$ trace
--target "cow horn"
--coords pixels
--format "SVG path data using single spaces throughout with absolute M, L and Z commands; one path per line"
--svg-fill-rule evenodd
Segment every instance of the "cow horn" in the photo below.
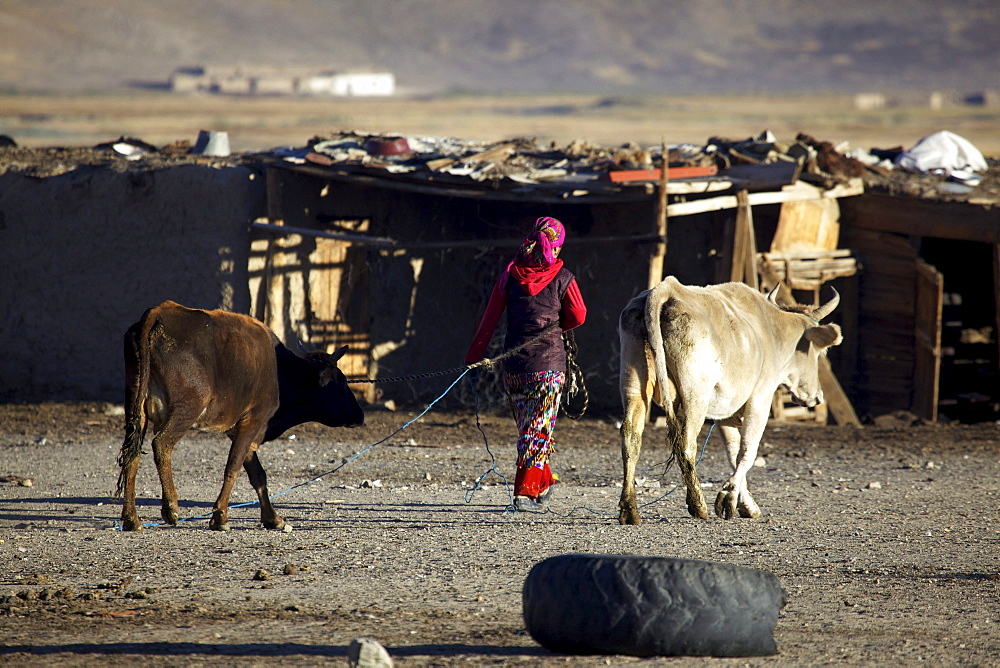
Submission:
M 812 316 L 817 322 L 821 321 L 826 317 L 830 315 L 839 304 L 840 296 L 836 289 L 832 288 L 834 294 L 832 298 L 824 304 L 812 311 Z
M 776 306 L 780 306 L 777 301 L 777 293 L 779 292 L 781 285 L 779 282 L 770 292 L 767 297 L 767 300 Z
M 345 344 L 336 350 L 335 352 L 328 355 L 329 362 L 332 364 L 335 364 L 345 355 L 349 348 L 349 346 Z

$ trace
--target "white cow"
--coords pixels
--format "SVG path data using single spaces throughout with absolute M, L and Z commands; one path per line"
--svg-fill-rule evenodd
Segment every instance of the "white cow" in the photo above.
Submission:
M 706 420 L 719 421 L 733 473 L 716 498 L 715 513 L 723 518 L 760 516 L 760 510 L 747 489 L 746 476 L 754 462 L 767 421 L 774 392 L 780 385 L 788 389 L 796 402 L 812 407 L 824 401 L 818 377 L 818 357 L 843 340 L 837 324 L 821 325 L 820 321 L 831 313 L 839 302 L 839 294 L 817 309 L 803 306 L 781 307 L 774 301 L 777 288 L 767 297 L 740 282 L 701 287 L 684 286 L 673 276 L 633 298 L 621 313 L 618 327 L 621 345 L 620 388 L 625 414 L 621 429 L 624 476 L 619 518 L 621 524 L 640 524 L 633 479 L 642 444 L 642 434 L 652 399 L 666 410 L 667 436 L 672 458 L 677 460 L 686 485 L 689 514 L 707 520 L 708 512 L 695 466 L 698 433 Z

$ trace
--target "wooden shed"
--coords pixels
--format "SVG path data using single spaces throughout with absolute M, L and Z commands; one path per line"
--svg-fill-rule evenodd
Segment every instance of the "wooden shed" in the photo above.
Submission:
M 864 268 L 857 283 L 857 293 L 849 296 L 857 319 L 856 354 L 845 357 L 840 377 L 859 410 L 874 415 L 904 410 L 930 421 L 942 418 L 971 421 L 1000 419 L 1000 372 L 997 339 L 1000 292 L 1000 206 L 991 198 L 983 200 L 893 195 L 871 192 L 842 202 L 842 241 L 856 252 Z
M 477 182 L 433 172 L 402 173 L 313 159 L 271 162 L 267 171 L 268 216 L 255 223 L 250 265 L 252 312 L 287 340 L 293 338 L 321 348 L 350 343 L 351 352 L 342 365 L 348 376 L 387 379 L 459 367 L 497 276 L 537 217 L 548 214 L 566 223 L 569 233 L 564 261 L 578 277 L 589 310 L 588 323 L 577 332 L 581 365 L 586 375 L 591 411 L 619 413 L 617 318 L 627 301 L 669 272 L 688 284 L 703 285 L 730 280 L 756 281 L 756 248 L 768 248 L 781 220 L 784 203 L 833 201 L 863 193 L 860 181 L 824 190 L 798 180 L 796 164 L 761 170 L 735 170 L 698 178 L 662 178 L 659 170 L 622 180 L 599 179 L 514 180 Z M 406 379 L 362 388 L 368 401 L 430 401 L 442 389 L 440 383 Z M 463 387 L 451 399 L 471 406 L 473 388 Z M 488 392 L 477 398 L 500 407 L 503 392 Z M 500 331 L 493 341 L 497 353 L 502 340 Z
M 925 419 L 996 420 L 1000 415 L 997 338 L 1000 274 L 1000 169 L 994 161 L 981 185 L 957 197 L 955 184 L 930 176 L 916 192 L 901 177 L 901 189 L 800 175 L 797 163 L 731 166 L 709 176 L 660 179 L 662 173 L 628 174 L 614 155 L 566 169 L 567 150 L 540 149 L 547 164 L 533 163 L 510 141 L 458 159 L 445 154 L 407 171 L 390 162 L 339 162 L 297 150 L 289 155 L 235 156 L 227 166 L 172 159 L 121 170 L 95 151 L 91 168 L 59 171 L 46 178 L 10 169 L 0 175 L 0 218 L 6 220 L 0 254 L 13 280 L 0 285 L 8 326 L 0 329 L 4 350 L 0 399 L 120 399 L 120 336 L 145 308 L 169 298 L 194 306 L 249 312 L 268 323 L 287 344 L 317 347 L 351 344 L 344 366 L 347 375 L 389 381 L 358 387 L 370 401 L 425 402 L 436 398 L 450 380 L 411 376 L 459 368 L 494 281 L 537 216 L 555 215 L 570 231 L 565 261 L 580 280 L 590 317 L 576 334 L 594 415 L 619 415 L 617 317 L 628 300 L 667 272 L 696 286 L 731 280 L 787 283 L 799 301 L 823 298 L 831 285 L 843 296 L 832 318 L 845 329 L 845 342 L 830 352 L 829 412 L 837 422 L 907 411 Z M 504 405 L 494 374 L 482 374 L 478 386 L 462 383 L 445 402 Z M 476 180 L 487 160 L 523 167 L 521 172 Z M 799 416 L 776 396 L 775 416 L 826 420 L 822 410 Z M 613 180 L 597 167 L 612 162 L 620 171 Z M 501 330 L 491 352 L 500 352 Z

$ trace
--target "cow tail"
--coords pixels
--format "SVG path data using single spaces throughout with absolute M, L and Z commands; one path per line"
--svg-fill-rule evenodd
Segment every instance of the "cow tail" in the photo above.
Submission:
M 145 402 L 148 394 L 150 370 L 149 338 L 154 319 L 148 311 L 146 315 L 126 332 L 124 339 L 124 354 L 127 379 L 127 402 L 125 408 L 125 436 L 117 462 L 120 468 L 116 491 L 116 496 L 122 496 L 125 488 L 127 467 L 140 457 L 146 429 Z
M 648 342 L 653 358 L 656 377 L 656 386 L 658 387 L 664 408 L 670 415 L 673 411 L 672 404 L 669 400 L 667 390 L 669 382 L 661 325 L 661 313 L 669 288 L 665 280 L 650 290 L 646 303 L 645 322 L 648 338 Z
M 654 361 L 656 391 L 660 397 L 660 403 L 666 414 L 667 432 L 668 440 L 671 447 L 671 454 L 667 464 L 668 467 L 677 455 L 678 440 L 677 436 L 679 432 L 673 403 L 669 389 L 670 383 L 661 325 L 661 314 L 663 306 L 669 294 L 669 288 L 667 281 L 663 281 L 650 290 L 646 301 L 645 322 L 648 339 L 648 344 Z

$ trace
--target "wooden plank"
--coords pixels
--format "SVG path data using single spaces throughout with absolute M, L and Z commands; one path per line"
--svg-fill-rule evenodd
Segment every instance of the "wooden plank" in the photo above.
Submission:
M 737 194 L 739 205 L 736 218 L 734 246 L 732 261 L 731 280 L 743 282 L 756 290 L 759 289 L 758 276 L 756 265 L 756 243 L 752 212 L 748 199 L 748 193 L 744 190 Z
M 613 183 L 621 183 L 639 181 L 661 181 L 662 169 L 629 170 L 614 170 L 606 173 L 606 178 Z M 717 175 L 718 169 L 714 164 L 709 166 L 695 166 L 673 167 L 668 168 L 667 179 L 699 178 Z
M 282 205 L 280 175 L 276 169 L 269 167 L 266 171 L 266 184 L 267 214 L 270 225 L 283 225 Z
M 516 143 L 505 143 L 465 157 L 449 158 L 445 158 L 428 161 L 426 165 L 431 171 L 438 171 L 457 164 L 473 164 L 479 162 L 484 162 L 499 158 L 506 159 L 516 148 Z
M 736 230 L 736 217 L 731 215 L 725 215 L 722 220 L 721 242 L 717 260 L 714 264 L 712 283 L 723 283 L 731 280 L 731 274 L 732 270 L 734 245 Z
M 667 188 L 668 194 L 675 195 L 683 195 L 700 194 L 731 190 L 738 187 L 743 187 L 742 183 L 736 180 L 716 178 L 708 178 L 704 179 L 680 181 L 669 181 Z M 650 184 L 646 184 L 648 188 Z
M 857 267 L 857 261 L 853 258 L 846 258 L 837 260 L 821 260 L 811 261 L 803 259 L 797 260 L 792 260 L 785 263 L 792 274 L 820 274 L 830 272 L 835 272 L 839 274 L 843 272 L 849 272 L 853 273 Z
M 655 231 L 660 240 L 655 245 L 651 253 L 647 285 L 650 290 L 663 280 L 663 268 L 667 250 L 668 202 L 668 184 L 672 170 L 668 168 L 658 170 L 658 197 L 656 213 L 656 227 Z M 661 149 L 661 155 L 665 167 L 668 154 L 667 146 L 664 142 Z
M 275 249 L 276 242 L 274 238 L 269 238 L 265 255 L 263 277 L 259 294 L 263 299 L 258 299 L 257 312 L 257 317 L 265 323 L 269 323 L 275 310 L 271 297 L 273 289 L 274 279 Z M 268 225 L 272 227 L 280 227 L 284 225 L 281 194 L 280 173 L 275 168 L 266 168 L 266 201 Z
M 349 344 L 350 348 L 337 365 L 347 377 L 369 378 L 371 370 L 371 292 L 373 287 L 366 249 L 341 240 L 316 238 L 315 248 L 302 268 L 308 292 L 308 306 L 304 315 L 309 334 L 309 345 L 322 346 L 326 352 L 331 353 L 342 344 Z M 350 389 L 369 403 L 376 401 L 376 388 L 374 384 L 358 384 Z M 358 237 L 369 231 L 370 220 L 350 221 Z
M 465 239 L 431 242 L 402 241 L 389 238 L 339 232 L 331 232 L 326 230 L 283 225 L 277 226 L 259 222 L 252 222 L 251 228 L 267 231 L 279 235 L 298 234 L 304 236 L 350 241 L 358 245 L 390 249 L 443 249 L 466 248 L 517 248 L 524 239 Z M 574 236 L 567 239 L 565 243 L 571 246 L 581 246 L 605 244 L 642 243 L 659 241 L 661 236 L 653 234 L 639 234 L 637 235 L 602 236 L 585 237 Z
M 748 202 L 741 201 L 740 210 L 745 210 L 746 223 L 745 223 L 748 240 L 746 253 L 744 259 L 744 282 L 755 290 L 759 291 L 760 287 L 759 282 L 759 276 L 756 269 L 757 246 L 753 219 L 752 210 Z M 747 195 L 743 190 L 741 199 L 746 200 Z
M 771 252 L 763 252 L 759 254 L 767 258 L 774 257 L 784 260 L 796 260 L 801 259 L 805 260 L 834 259 L 850 257 L 852 253 L 852 249 L 848 248 L 840 248 L 820 252 L 810 251 L 797 252 L 793 251 Z
M 918 258 L 916 262 L 916 299 L 914 323 L 915 355 L 913 413 L 931 422 L 937 421 L 939 392 L 941 349 L 943 276 L 932 266 Z
M 826 355 L 820 355 L 819 360 L 819 377 L 825 400 L 829 411 L 839 425 L 848 425 L 861 426 L 861 423 L 850 401 L 833 372 L 830 361 Z
M 849 276 L 856 272 L 858 262 L 853 258 L 846 258 L 834 260 L 785 259 L 779 256 L 771 255 L 764 253 L 762 259 L 771 266 L 772 270 L 782 275 L 788 274 L 793 276 L 812 277 L 818 278 L 825 274 L 835 274 L 839 276 Z
M 850 396 L 854 396 L 856 392 L 856 381 L 859 369 L 858 364 L 858 328 L 860 280 L 845 280 L 838 283 L 837 287 L 841 297 L 840 305 L 836 311 L 837 319 L 843 330 L 844 340 L 831 360 L 833 364 L 832 368 L 839 378 L 844 379 L 845 392 Z
M 819 199 L 850 197 L 862 194 L 865 188 L 860 180 L 854 180 L 849 184 L 828 190 L 822 190 L 800 182 L 791 187 L 776 191 L 755 192 L 748 195 L 748 203 L 752 206 Z M 667 208 L 670 216 L 688 215 L 735 208 L 740 204 L 735 196 L 720 196 L 716 197 L 672 204 Z
M 771 414 L 771 419 L 777 422 L 800 421 L 815 422 L 819 424 L 827 424 L 829 412 L 827 403 L 825 402 L 811 408 L 795 404 L 789 392 L 779 388 L 772 397 Z
M 994 291 L 995 311 L 994 309 L 995 321 L 995 337 L 997 341 L 998 349 L 998 370 L 1000 370 L 1000 244 L 994 244 L 992 250 Z
M 731 257 L 729 278 L 729 282 L 739 282 L 743 281 L 746 254 L 749 241 L 746 231 L 746 191 L 739 191 L 738 197 L 741 201 L 735 219 L 732 243 L 733 249 Z
M 839 206 L 836 199 L 819 199 L 815 200 L 786 202 L 782 204 L 774 237 L 771 246 L 772 251 L 782 253 L 796 252 L 801 253 L 829 251 L 836 249 L 839 242 Z
M 1000 208 L 964 203 L 932 201 L 916 198 L 874 194 L 866 194 L 841 205 L 841 225 L 863 229 L 909 235 L 972 241 L 996 244 L 1000 242 Z
M 355 243 L 359 245 L 381 248 L 396 248 L 403 247 L 400 243 L 392 239 L 361 234 L 337 232 L 331 232 L 326 230 L 283 225 L 277 226 L 255 222 L 250 227 L 282 235 L 297 234 L 304 236 L 336 240 Z
M 853 396 L 860 412 L 876 415 L 897 410 L 912 410 L 914 371 L 914 293 L 916 252 L 908 238 L 886 233 L 855 228 L 844 225 L 842 229 L 843 244 L 853 250 L 865 268 L 859 287 L 857 321 L 854 331 L 857 353 L 857 365 L 855 375 L 852 379 Z M 846 203 L 841 201 L 842 225 Z

